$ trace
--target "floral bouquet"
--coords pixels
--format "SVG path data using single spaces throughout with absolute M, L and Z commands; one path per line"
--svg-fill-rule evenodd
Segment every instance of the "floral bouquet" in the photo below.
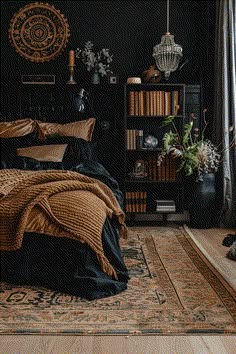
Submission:
M 94 45 L 91 41 L 87 41 L 89 42 L 86 42 L 83 50 L 78 48 L 76 50 L 76 58 L 81 59 L 82 62 L 86 65 L 87 65 L 87 69 L 88 71 L 92 71 L 93 70 L 98 72 L 102 77 L 107 75 L 109 73 L 113 73 L 110 68 L 110 63 L 112 62 L 113 58 L 113 53 L 111 56 L 109 53 L 109 49 L 107 49 L 103 48 L 103 49 L 99 51 L 95 51 L 94 49 Z
M 179 159 L 180 164 L 179 165 L 178 171 L 182 171 L 186 176 L 189 176 L 196 173 L 198 181 L 201 181 L 204 173 L 213 173 L 217 172 L 221 161 L 221 156 L 223 151 L 219 151 L 219 146 L 215 146 L 210 140 L 204 138 L 204 133 L 208 123 L 205 118 L 206 109 L 203 110 L 204 126 L 202 133 L 200 134 L 198 128 L 193 128 L 194 114 L 192 113 L 190 118 L 190 122 L 184 124 L 183 134 L 181 135 L 174 122 L 175 116 L 169 116 L 164 119 L 162 126 L 171 125 L 173 129 L 163 135 L 163 148 L 158 160 L 158 165 L 161 164 L 163 158 L 167 153 Z M 230 148 L 235 142 L 235 138 L 230 142 Z M 232 131 L 233 127 L 229 130 Z

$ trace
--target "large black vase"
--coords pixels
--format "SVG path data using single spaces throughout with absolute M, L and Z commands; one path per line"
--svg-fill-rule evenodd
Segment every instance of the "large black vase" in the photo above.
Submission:
M 216 186 L 216 177 L 214 173 L 210 173 L 208 174 L 204 174 L 203 181 L 198 181 L 192 178 L 189 184 L 188 207 L 190 217 L 190 221 L 189 225 L 193 228 L 211 228 L 217 225 L 217 223 L 219 216 L 219 205 L 217 197 Z

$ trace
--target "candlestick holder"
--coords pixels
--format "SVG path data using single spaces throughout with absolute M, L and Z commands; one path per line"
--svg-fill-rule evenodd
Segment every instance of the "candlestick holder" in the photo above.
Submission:
M 76 65 L 69 65 L 70 78 L 68 82 L 67 80 L 67 84 L 76 84 L 76 82 L 73 77 L 74 73 L 74 66 Z

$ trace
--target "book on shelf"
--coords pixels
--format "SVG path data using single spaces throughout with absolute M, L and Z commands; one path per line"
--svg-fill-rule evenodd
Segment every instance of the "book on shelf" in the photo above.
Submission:
M 143 116 L 145 115 L 145 111 L 144 98 L 144 91 L 140 90 L 142 91 L 139 91 L 139 95 L 138 100 L 139 100 L 138 105 L 139 106 L 138 115 Z
M 171 115 L 171 92 L 169 91 L 165 91 L 164 96 L 165 101 L 164 108 L 165 108 L 164 111 L 164 115 L 166 116 Z
M 135 104 L 134 107 L 134 115 L 137 116 L 139 115 L 139 91 L 134 91 Z
M 176 159 L 170 156 L 166 155 L 163 159 L 161 163 L 159 164 L 157 168 L 158 170 L 158 180 L 161 181 L 175 181 L 177 176 L 177 168 Z M 157 160 L 156 163 L 157 165 Z
M 135 102 L 134 91 L 129 91 L 128 96 L 129 97 L 128 102 L 128 113 L 130 116 L 134 116 L 135 115 L 135 111 L 134 106 L 135 108 Z
M 163 212 L 176 212 L 176 208 L 175 201 L 173 200 L 156 200 L 156 211 Z

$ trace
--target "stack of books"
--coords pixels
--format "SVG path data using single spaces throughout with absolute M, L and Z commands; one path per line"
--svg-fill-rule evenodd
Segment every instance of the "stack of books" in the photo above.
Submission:
M 156 200 L 157 205 L 156 206 L 156 211 L 159 212 L 167 212 L 165 213 L 172 212 L 176 212 L 176 208 L 175 201 L 173 200 Z
M 126 212 L 143 212 L 145 213 L 146 212 L 147 202 L 147 192 L 143 191 L 137 192 L 136 190 L 135 192 L 127 191 L 125 194 L 125 199 L 126 209 L 125 207 Z

